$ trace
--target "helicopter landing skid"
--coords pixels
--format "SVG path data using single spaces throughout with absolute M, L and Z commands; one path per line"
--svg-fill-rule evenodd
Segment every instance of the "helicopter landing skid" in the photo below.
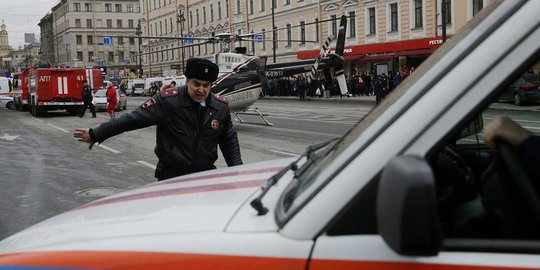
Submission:
M 273 124 L 271 123 L 266 119 L 264 114 L 263 114 L 255 108 L 255 109 L 250 108 L 248 109 L 247 109 L 242 112 L 233 112 L 236 118 L 236 121 L 247 124 L 263 125 L 268 126 L 273 126 Z M 252 115 L 256 115 L 260 117 L 265 122 L 263 123 L 252 123 L 244 121 L 240 116 L 239 118 L 239 114 Z M 250 113 L 245 111 L 252 111 L 255 113 Z

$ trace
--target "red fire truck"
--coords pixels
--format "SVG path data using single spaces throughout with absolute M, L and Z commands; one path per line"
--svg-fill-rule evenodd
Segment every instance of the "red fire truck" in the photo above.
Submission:
M 82 81 L 86 79 L 94 90 L 102 86 L 102 79 L 100 71 L 96 69 L 60 68 L 48 68 L 44 69 L 40 68 L 29 71 L 28 80 L 28 92 L 29 90 L 28 102 L 30 109 L 30 113 L 35 116 L 40 116 L 51 110 L 66 110 L 69 114 L 74 115 L 78 114 L 83 104 L 82 93 L 83 85 Z
M 13 80 L 14 86 L 13 84 L 14 102 L 15 108 L 18 110 L 28 110 L 28 78 L 29 70 L 24 70 L 13 74 Z

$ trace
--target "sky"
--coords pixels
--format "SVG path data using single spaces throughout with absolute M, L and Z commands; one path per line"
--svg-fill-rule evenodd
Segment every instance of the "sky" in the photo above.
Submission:
M 38 24 L 40 21 L 60 0 L 0 0 L 0 20 L 3 20 L 7 31 L 8 32 L 9 44 L 13 49 L 18 49 L 19 47 L 24 45 L 24 33 L 34 33 L 37 40 L 39 41 L 40 31 Z

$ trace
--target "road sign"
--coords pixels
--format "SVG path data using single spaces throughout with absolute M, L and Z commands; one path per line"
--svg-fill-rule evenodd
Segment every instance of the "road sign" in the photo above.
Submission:
M 112 37 L 110 36 L 104 36 L 103 43 L 104 46 L 112 46 Z
M 124 62 L 127 66 L 128 65 L 131 63 L 131 58 L 130 57 L 126 57 L 124 60 Z
M 263 35 L 261 34 L 256 34 L 255 37 L 255 41 L 261 43 L 259 42 L 263 42 Z
M 99 59 L 97 62 L 99 66 L 104 66 L 105 63 L 103 59 Z
M 183 40 L 183 43 L 186 44 L 192 44 L 193 42 L 193 40 L 191 39 L 188 39 L 191 38 L 192 36 L 192 34 L 184 34 L 184 38 L 188 38 Z

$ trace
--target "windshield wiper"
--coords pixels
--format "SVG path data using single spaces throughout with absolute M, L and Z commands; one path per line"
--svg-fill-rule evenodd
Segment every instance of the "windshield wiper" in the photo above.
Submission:
M 256 198 L 251 201 L 250 205 L 257 211 L 257 215 L 261 216 L 266 214 L 269 210 L 262 203 L 262 199 L 273 185 L 274 185 L 282 178 L 284 174 L 290 170 L 294 172 L 298 170 L 298 163 L 303 157 L 307 157 L 308 161 L 312 158 L 312 154 L 325 146 L 342 137 L 338 137 L 323 142 L 308 146 L 305 152 L 296 160 L 291 163 L 269 178 L 266 185 L 262 187 L 262 191 L 260 195 Z M 296 172 L 294 176 L 296 177 Z

